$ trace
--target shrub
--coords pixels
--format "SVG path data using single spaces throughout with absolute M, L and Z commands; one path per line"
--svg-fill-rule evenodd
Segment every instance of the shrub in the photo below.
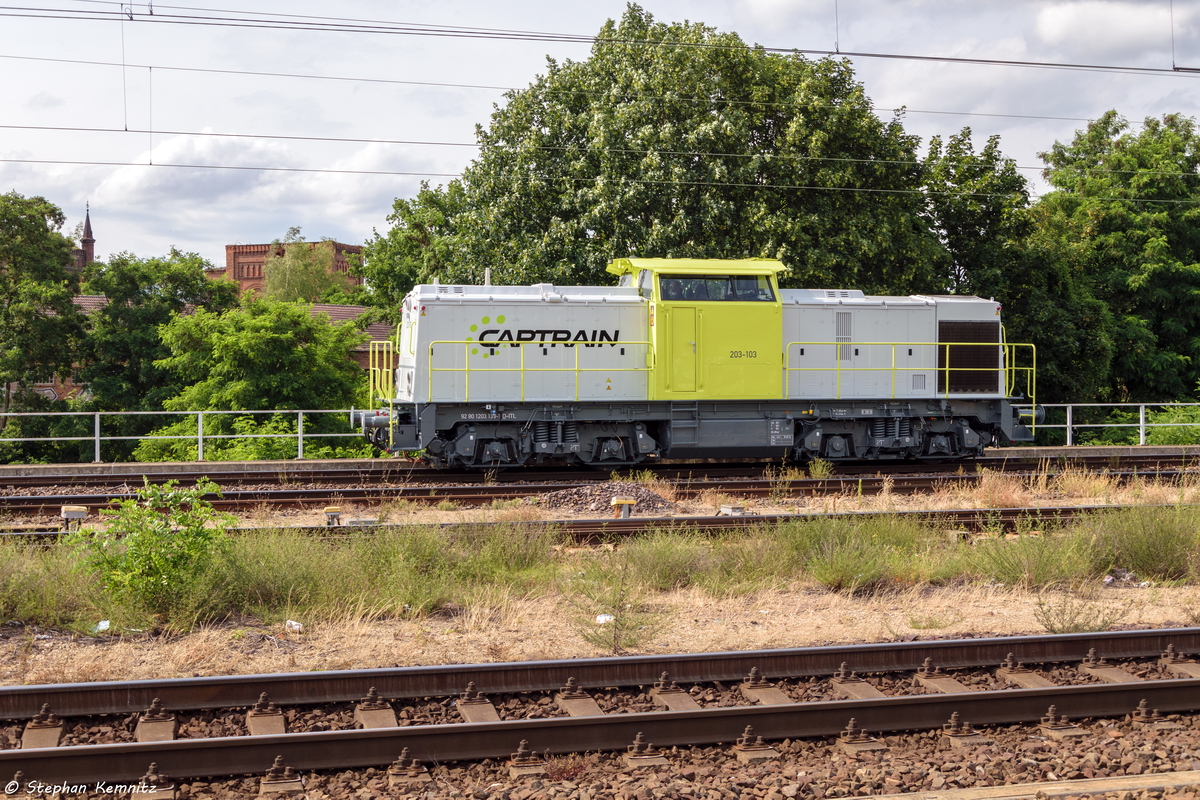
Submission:
M 220 491 L 212 481 L 202 480 L 194 487 L 180 489 L 175 481 L 153 486 L 147 479 L 136 500 L 123 500 L 107 530 L 84 530 L 72 534 L 67 541 L 81 552 L 84 566 L 98 577 L 106 590 L 119 600 L 130 601 L 142 609 L 170 620 L 178 599 L 186 594 L 184 590 L 230 545 L 225 530 L 233 518 L 215 511 L 203 495 Z

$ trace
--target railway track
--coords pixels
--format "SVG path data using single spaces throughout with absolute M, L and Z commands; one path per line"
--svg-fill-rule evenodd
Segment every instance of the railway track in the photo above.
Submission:
M 593 519 L 569 519 L 507 522 L 515 531 L 553 528 L 581 543 L 595 543 L 631 536 L 655 528 L 684 528 L 700 531 L 726 531 L 776 525 L 805 520 L 840 519 L 880 516 L 916 519 L 926 524 L 960 532 L 1011 531 L 1023 528 L 1030 529 L 1068 522 L 1090 514 L 1128 509 L 1134 506 L 1061 506 L 1015 508 L 861 511 L 830 513 L 760 515 L 750 514 L 731 516 L 722 515 Z M 65 532 L 57 525 L 31 525 L 0 532 L 0 538 L 53 541 Z M 388 524 L 374 523 L 368 526 L 287 526 L 291 533 L 319 536 L 342 536 L 368 529 L 389 528 Z M 466 523 L 404 523 L 404 528 L 422 527 L 444 529 L 462 527 Z M 235 529 L 239 533 L 265 532 L 267 528 L 246 527 Z
M 583 482 L 530 483 L 512 484 L 329 486 L 325 485 L 280 489 L 229 489 L 206 497 L 213 506 L 227 511 L 242 511 L 267 507 L 282 509 L 308 508 L 346 502 L 369 504 L 402 501 L 435 505 L 447 501 L 460 505 L 475 506 L 594 485 L 600 481 Z M 690 500 L 711 492 L 747 499 L 850 495 L 871 496 L 886 492 L 899 495 L 918 494 L 956 485 L 968 486 L 980 483 L 985 475 L 968 473 L 944 475 L 882 475 L 821 478 L 687 479 L 671 486 L 677 497 Z M 82 506 L 94 511 L 115 509 L 120 501 L 137 498 L 136 491 L 126 485 L 111 490 L 72 494 L 22 495 L 0 495 L 0 510 L 16 514 L 56 516 L 63 505 Z M 1148 477 L 1171 484 L 1200 473 L 1176 470 L 1107 472 L 1106 476 L 1119 483 Z M 1042 472 L 1049 480 L 1059 473 Z
M 0 718 L 11 721 L 31 720 L 45 705 L 68 721 L 100 713 L 115 717 L 144 713 L 158 697 L 162 717 L 180 717 L 211 709 L 243 710 L 260 701 L 264 691 L 289 719 L 296 706 L 343 704 L 346 714 L 363 712 L 362 701 L 374 686 L 377 711 L 437 700 L 460 721 L 353 729 L 232 735 L 0 751 L 0 772 L 22 769 L 28 779 L 74 784 L 136 781 L 152 762 L 173 779 L 263 773 L 277 756 L 300 771 L 388 766 L 407 747 L 409 756 L 430 763 L 507 758 L 524 740 L 532 750 L 555 754 L 626 750 L 639 736 L 664 748 L 732 743 L 749 727 L 769 745 L 791 740 L 838 736 L 836 745 L 852 753 L 865 739 L 846 733 L 851 718 L 868 733 L 943 729 L 952 717 L 978 726 L 1033 725 L 1050 739 L 1089 735 L 1056 718 L 1122 718 L 1145 706 L 1167 714 L 1200 711 L 1200 665 L 1183 657 L 1200 649 L 1200 628 L 882 644 L 726 653 L 185 679 L 179 680 L 0 688 Z M 657 705 L 661 710 L 601 714 L 595 705 L 586 715 L 571 716 L 570 702 L 617 691 Z M 502 720 L 489 698 L 521 697 L 542 707 L 547 696 L 560 708 L 555 716 Z M 720 703 L 697 703 L 718 694 Z M 797 694 L 821 698 L 796 701 Z M 855 682 L 848 671 L 867 677 Z M 514 703 L 498 703 L 505 713 Z
M 314 462 L 294 461 L 270 462 L 216 462 L 162 470 L 154 464 L 37 465 L 14 468 L 0 467 L 0 487 L 14 490 L 23 486 L 137 486 L 146 478 L 154 484 L 172 480 L 188 486 L 205 477 L 225 487 L 252 484 L 413 484 L 422 486 L 499 484 L 590 483 L 607 481 L 612 473 L 585 467 L 527 468 L 486 472 L 435 470 L 420 464 L 389 459 Z M 1068 466 L 1110 472 L 1158 473 L 1200 468 L 1200 456 L 1193 454 L 1092 455 L 1071 453 L 1054 457 L 990 456 L 960 463 L 876 462 L 840 463 L 834 466 L 836 479 L 876 476 L 960 477 L 981 471 L 1031 472 Z M 780 470 L 779 462 L 709 462 L 652 463 L 633 469 L 670 481 L 728 478 L 755 479 L 769 470 Z

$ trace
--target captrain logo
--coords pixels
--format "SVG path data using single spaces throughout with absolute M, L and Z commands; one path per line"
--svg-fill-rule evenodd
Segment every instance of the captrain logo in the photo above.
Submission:
M 493 355 L 495 349 L 506 344 L 511 347 L 518 347 L 523 343 L 535 343 L 545 347 L 553 347 L 559 344 L 565 347 L 574 347 L 577 343 L 589 348 L 600 346 L 607 343 L 611 347 L 615 347 L 619 341 L 620 330 L 594 329 L 590 331 L 583 329 L 573 331 L 569 329 L 521 329 L 486 327 L 493 324 L 502 325 L 507 321 L 505 315 L 498 315 L 494 320 L 489 316 L 482 317 L 480 323 L 470 325 L 471 334 L 478 332 L 478 339 L 473 335 L 467 335 L 467 341 L 476 341 Z M 471 353 L 478 354 L 480 348 L 472 348 Z M 489 354 L 485 353 L 483 357 L 487 358 Z M 486 328 L 480 332 L 481 327 Z

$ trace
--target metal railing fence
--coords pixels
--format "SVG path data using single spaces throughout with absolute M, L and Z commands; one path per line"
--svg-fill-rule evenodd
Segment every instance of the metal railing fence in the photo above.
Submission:
M 8 442 L 93 442 L 93 462 L 102 462 L 102 446 L 103 442 L 170 440 L 194 441 L 196 445 L 196 461 L 205 461 L 205 442 L 215 440 L 252 439 L 287 439 L 296 441 L 296 458 L 304 459 L 305 439 L 324 438 L 361 440 L 361 434 L 350 428 L 349 417 L 353 410 L 304 409 L 300 410 L 181 411 L 83 412 L 22 412 L 0 413 L 0 420 L 24 418 L 75 418 L 90 419 L 92 431 L 90 435 L 71 436 L 11 437 L 0 434 L 0 444 Z M 194 418 L 196 422 L 196 433 L 169 435 L 159 434 L 105 435 L 101 432 L 103 419 L 117 417 L 156 417 L 175 418 Z M 223 416 L 240 418 L 258 416 L 294 420 L 296 431 L 280 433 L 205 433 L 205 420 Z M 349 429 L 347 433 L 327 433 L 305 432 L 305 416 L 330 415 L 344 416 L 344 426 Z
M 1161 403 L 1099 403 L 1077 404 L 1041 404 L 1047 414 L 1045 422 L 1037 423 L 1038 431 L 1061 430 L 1065 431 L 1065 446 L 1083 446 L 1076 441 L 1079 431 L 1086 429 L 1116 429 L 1137 428 L 1139 445 L 1146 445 L 1148 432 L 1156 428 L 1200 428 L 1200 403 L 1165 402 Z M 1152 415 L 1170 409 L 1182 409 L 1186 408 L 1197 409 L 1197 421 L 1153 421 Z M 1129 416 L 1136 409 L 1138 421 L 1127 421 L 1107 419 L 1099 421 L 1083 412 L 1098 409 L 1128 410 Z M 1050 422 L 1050 412 L 1057 409 L 1065 410 L 1065 422 Z M 1033 412 L 1032 404 L 1013 404 L 1024 413 Z M 1200 444 L 1200 431 L 1197 431 L 1197 440 Z

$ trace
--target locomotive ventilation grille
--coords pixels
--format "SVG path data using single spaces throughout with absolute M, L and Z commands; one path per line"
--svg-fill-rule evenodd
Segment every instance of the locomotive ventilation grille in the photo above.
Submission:
M 938 394 L 947 393 L 947 376 L 949 380 L 949 393 L 994 393 L 1000 390 L 1001 349 L 1000 345 L 1000 323 L 987 321 L 938 321 L 938 345 L 953 344 L 949 348 L 938 346 Z

